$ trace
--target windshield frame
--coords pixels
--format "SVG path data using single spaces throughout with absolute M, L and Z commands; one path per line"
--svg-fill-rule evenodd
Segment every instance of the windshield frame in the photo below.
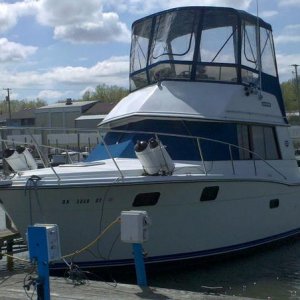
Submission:
M 236 84 L 245 83 L 242 74 L 252 75 L 253 78 L 249 81 L 254 81 L 258 73 L 258 69 L 247 65 L 243 65 L 242 59 L 246 41 L 243 25 L 246 22 L 254 26 L 258 24 L 260 28 L 268 31 L 267 37 L 273 50 L 274 46 L 272 38 L 272 28 L 268 23 L 245 12 L 229 8 L 211 7 L 181 7 L 183 8 L 172 9 L 146 17 L 133 23 L 132 28 L 133 33 L 132 38 L 130 69 L 130 90 L 132 91 L 163 80 L 198 81 L 214 81 Z M 158 41 L 155 38 L 156 32 L 159 27 L 159 21 L 169 16 L 174 19 L 174 25 L 179 14 L 190 14 L 195 14 L 196 25 L 190 20 L 193 29 L 186 44 L 186 50 L 181 53 L 173 53 L 168 38 L 167 34 L 174 34 L 174 32 L 167 32 L 168 28 L 164 30 L 168 33 L 165 33 L 166 47 L 161 54 L 153 57 L 153 50 Z M 228 31 L 228 35 L 223 37 L 224 40 L 219 45 L 211 61 L 203 61 L 199 59 L 200 55 L 200 47 L 204 30 L 205 17 L 209 15 L 216 16 L 216 26 L 208 29 L 228 28 L 232 27 L 232 32 Z M 137 65 L 134 59 L 137 54 L 136 46 L 141 47 L 134 42 L 136 38 L 135 33 L 137 26 L 141 26 L 144 22 L 148 22 L 148 46 L 144 48 L 145 52 L 142 54 L 147 60 L 140 69 L 133 68 L 133 64 Z M 226 56 L 229 50 L 225 48 L 233 49 L 231 61 L 226 62 Z M 278 76 L 276 62 L 273 57 L 275 73 L 271 76 Z M 185 58 L 186 53 L 190 53 L 190 59 Z M 173 23 L 164 25 L 173 27 Z M 177 29 L 181 30 L 177 23 Z M 163 38 L 159 41 L 163 44 Z M 191 51 L 192 46 L 194 48 L 192 54 Z M 220 22 L 220 26 L 217 26 L 218 22 Z M 145 38 L 141 34 L 140 38 Z M 262 41 L 262 47 L 265 43 Z M 270 53 L 275 56 L 276 53 Z M 223 58 L 219 59 L 222 54 Z M 149 26 L 151 22 L 151 29 Z

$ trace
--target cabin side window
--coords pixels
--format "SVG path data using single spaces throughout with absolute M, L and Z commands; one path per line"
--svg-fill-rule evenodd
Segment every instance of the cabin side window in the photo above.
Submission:
M 264 28 L 260 28 L 261 51 L 262 71 L 263 72 L 268 74 L 272 76 L 277 76 L 276 67 L 275 53 L 272 35 L 271 31 Z
M 135 74 L 131 76 L 130 85 L 131 90 L 134 90 L 138 88 L 141 88 L 147 85 L 148 83 L 146 71 L 148 51 L 149 44 L 152 24 L 152 18 L 142 23 L 137 24 L 134 28 L 132 35 L 132 42 L 130 60 L 130 72 L 133 73 L 140 70 L 145 70 Z
M 257 59 L 257 54 L 256 33 L 256 24 L 247 22 L 248 21 L 244 21 L 243 23 L 242 30 L 242 65 L 243 65 L 255 70 L 258 70 Z
M 146 68 L 147 62 L 148 49 L 149 45 L 151 30 L 152 23 L 152 19 L 149 19 L 142 23 L 138 23 L 134 28 L 132 34 L 131 58 L 130 71 L 132 73 L 139 70 Z
M 251 155 L 249 151 L 247 150 L 250 150 L 249 130 L 249 129 L 247 125 L 237 125 L 238 144 L 240 148 L 239 149 L 239 156 L 241 160 L 246 160 L 251 158 Z
M 258 80 L 258 69 L 259 69 L 257 57 L 258 50 L 257 49 L 257 41 L 256 37 L 257 25 L 243 20 L 242 27 L 242 45 L 241 60 L 241 64 L 247 68 L 242 67 L 241 76 L 242 74 L 242 82 L 249 84 L 249 83 L 256 84 Z M 253 69 L 250 71 L 248 68 Z
M 261 61 L 262 72 L 263 72 L 272 76 L 277 76 L 276 68 L 275 55 L 273 40 L 271 31 L 265 28 L 260 27 L 260 51 L 259 53 L 257 42 L 257 24 L 244 21 L 242 27 L 242 45 L 241 62 L 243 67 L 242 70 L 242 81 L 245 83 L 251 83 L 255 84 L 258 80 L 259 64 L 258 55 L 260 55 Z M 249 70 L 249 68 L 253 70 Z
M 240 150 L 239 148 L 240 159 L 255 159 L 276 160 L 281 158 L 278 145 L 276 137 L 275 129 L 269 126 L 247 125 L 238 125 L 238 139 Z M 255 153 L 252 153 L 242 149 L 241 148 L 248 149 Z

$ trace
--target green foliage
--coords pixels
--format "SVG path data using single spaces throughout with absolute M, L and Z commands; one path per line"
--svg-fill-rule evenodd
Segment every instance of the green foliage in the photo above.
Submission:
M 128 89 L 114 85 L 110 86 L 111 85 L 101 84 L 96 87 L 96 88 L 95 92 L 88 91 L 83 95 L 82 100 L 87 101 L 94 100 L 98 100 L 102 102 L 104 102 L 113 103 L 118 102 L 123 98 L 128 95 L 129 92 Z
M 37 108 L 43 106 L 47 105 L 47 103 L 45 101 L 38 98 L 39 99 L 29 101 L 23 100 L 10 100 L 10 106 L 12 114 L 14 112 L 15 112 L 27 109 Z M 9 112 L 8 103 L 7 101 L 1 101 L 0 104 L 0 113 L 7 113 Z
M 297 98 L 296 79 L 291 79 L 287 81 L 282 83 L 281 86 L 283 97 L 285 103 L 286 111 L 290 112 L 293 111 L 297 111 L 299 110 L 298 101 L 300 101 L 300 99 Z M 297 80 L 300 81 L 300 78 Z M 297 96 L 300 97 L 300 95 Z

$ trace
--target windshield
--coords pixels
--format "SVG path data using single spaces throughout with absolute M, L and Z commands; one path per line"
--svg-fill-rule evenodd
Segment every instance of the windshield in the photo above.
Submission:
M 245 20 L 239 21 L 239 15 L 236 10 L 220 8 L 197 8 L 193 7 L 171 10 L 145 18 L 133 24 L 132 39 L 130 77 L 130 88 L 134 90 L 162 80 L 190 80 L 195 81 L 199 80 L 233 82 L 237 82 L 241 79 L 247 83 L 256 81 L 258 72 L 258 33 L 256 20 L 246 15 Z M 271 30 L 260 27 L 260 42 L 262 71 L 276 77 L 276 69 Z

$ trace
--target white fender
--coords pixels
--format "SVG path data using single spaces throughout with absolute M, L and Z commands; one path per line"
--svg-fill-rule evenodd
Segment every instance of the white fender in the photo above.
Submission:
M 140 161 L 146 173 L 150 175 L 154 175 L 163 174 L 161 175 L 171 174 L 174 169 L 174 164 L 165 147 L 161 142 L 154 139 L 149 139 L 149 143 L 145 141 L 138 141 L 135 146 L 135 152 L 137 157 Z

